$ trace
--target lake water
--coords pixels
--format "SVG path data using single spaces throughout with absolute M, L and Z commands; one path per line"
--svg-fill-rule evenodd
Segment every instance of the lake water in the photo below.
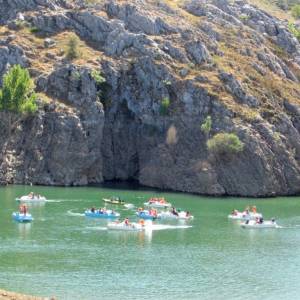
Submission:
M 164 193 L 156 191 L 120 189 L 94 187 L 74 188 L 9 186 L 0 188 L 0 288 L 31 294 L 45 296 L 55 296 L 60 299 L 300 299 L 300 198 L 247 199 L 231 198 L 210 198 L 178 193 Z M 112 195 L 120 195 L 128 202 L 141 206 L 150 196 L 164 196 L 177 207 L 191 211 L 195 219 L 188 222 L 164 222 L 153 231 L 141 232 L 113 232 L 106 230 L 106 221 L 89 219 L 82 215 L 86 208 L 103 206 L 102 197 L 108 197 Z M 283 228 L 276 229 L 252 230 L 240 228 L 239 223 L 227 220 L 227 216 L 233 208 L 242 209 L 248 204 L 257 206 L 258 210 L 263 212 L 266 219 L 276 217 L 278 223 Z M 18 207 L 15 198 L 28 193 L 32 190 L 45 196 L 51 200 L 44 205 L 36 205 L 29 208 L 35 220 L 30 224 L 18 224 L 12 220 L 11 215 Z M 116 208 L 124 218 L 128 216 L 134 218 L 134 212 L 123 208 Z

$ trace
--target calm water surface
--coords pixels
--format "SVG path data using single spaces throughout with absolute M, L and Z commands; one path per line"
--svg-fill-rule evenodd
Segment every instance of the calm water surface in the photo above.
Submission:
M 140 190 L 126 190 L 94 187 L 82 188 L 67 188 L 10 186 L 0 188 L 0 288 L 43 296 L 55 295 L 59 299 L 300 299 L 300 198 L 281 198 L 260 200 L 231 198 L 207 198 L 190 195 Z M 105 230 L 106 221 L 86 219 L 82 214 L 86 208 L 103 205 L 101 197 L 121 194 L 126 201 L 139 206 L 151 196 L 164 196 L 176 206 L 191 211 L 196 218 L 188 223 L 164 222 L 152 232 L 112 232 Z M 266 218 L 276 217 L 282 228 L 278 229 L 254 230 L 241 229 L 237 222 L 228 221 L 227 215 L 233 208 L 242 209 L 248 204 L 257 206 L 264 214 Z M 16 196 L 27 194 L 32 190 L 46 196 L 50 201 L 43 205 L 31 206 L 30 211 L 35 219 L 32 224 L 19 224 L 14 222 L 11 217 L 12 212 L 17 210 Z M 134 212 L 121 208 L 117 208 L 123 217 L 134 216 Z

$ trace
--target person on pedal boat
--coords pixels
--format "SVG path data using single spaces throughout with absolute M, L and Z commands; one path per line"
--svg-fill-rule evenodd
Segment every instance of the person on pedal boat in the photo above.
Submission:
M 130 222 L 129 224 L 129 219 L 127 218 L 125 218 L 124 223 L 126 226 L 129 226 Z
M 27 215 L 26 214 L 28 210 L 26 205 L 25 204 L 21 204 L 19 208 L 20 215 L 21 214 Z
M 256 223 L 259 224 L 263 224 L 264 220 L 263 217 L 259 217 L 261 218 L 256 218 Z
M 178 216 L 178 212 L 177 212 L 175 207 L 172 207 L 172 209 L 171 213 L 174 215 Z

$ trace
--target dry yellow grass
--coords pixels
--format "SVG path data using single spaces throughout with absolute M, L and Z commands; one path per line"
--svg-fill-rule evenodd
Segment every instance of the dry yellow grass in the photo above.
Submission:
M 249 3 L 256 6 L 261 9 L 266 11 L 270 14 L 280 19 L 286 19 L 292 21 L 294 20 L 290 13 L 283 10 L 278 7 L 275 2 L 277 1 L 273 0 L 248 0 Z

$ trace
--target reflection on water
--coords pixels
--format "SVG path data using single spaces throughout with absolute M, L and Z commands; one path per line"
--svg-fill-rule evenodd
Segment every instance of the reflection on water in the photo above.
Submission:
M 17 223 L 19 235 L 20 237 L 21 238 L 25 240 L 29 238 L 32 224 L 30 223 Z

